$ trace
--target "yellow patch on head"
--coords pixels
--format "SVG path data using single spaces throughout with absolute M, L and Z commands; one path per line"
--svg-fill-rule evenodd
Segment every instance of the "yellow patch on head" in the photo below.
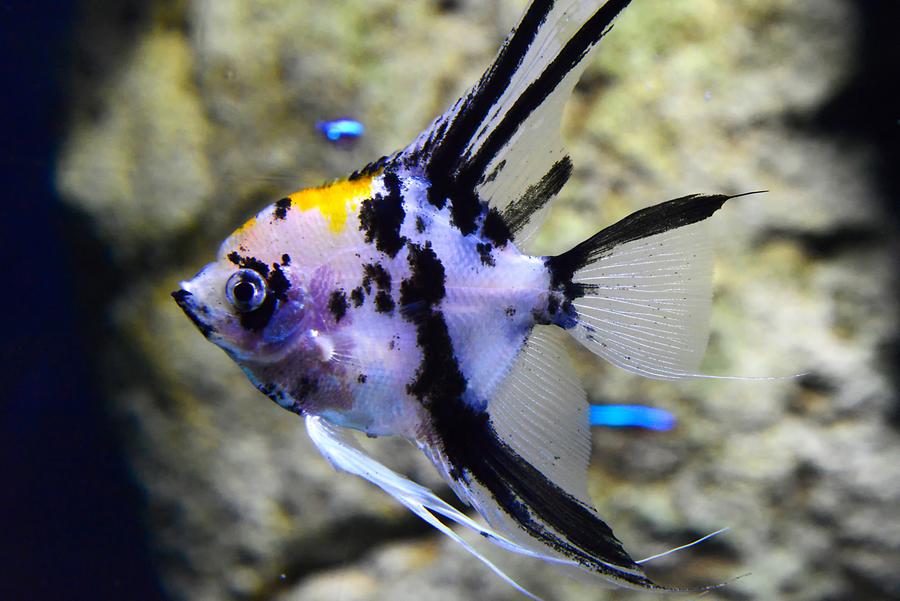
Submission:
M 254 225 L 256 221 L 256 217 L 254 216 L 249 219 L 236 230 L 233 232 L 232 236 L 239 235 L 244 233 L 248 230 Z
M 360 202 L 371 195 L 371 184 L 373 177 L 363 177 L 352 180 L 343 180 L 320 187 L 302 190 L 289 195 L 293 207 L 303 210 L 318 209 L 328 223 L 331 231 L 336 233 L 342 231 L 346 223 L 348 215 L 358 209 Z
M 357 211 L 361 201 L 371 196 L 371 183 L 375 175 L 349 180 L 342 180 L 322 186 L 298 191 L 275 203 L 275 219 L 284 218 L 291 209 L 304 211 L 317 208 L 325 219 L 331 232 L 338 233 L 345 227 L 349 214 Z M 259 216 L 252 217 L 237 229 L 225 240 L 220 248 L 220 253 L 230 252 L 242 244 L 246 243 L 247 238 L 252 237 Z

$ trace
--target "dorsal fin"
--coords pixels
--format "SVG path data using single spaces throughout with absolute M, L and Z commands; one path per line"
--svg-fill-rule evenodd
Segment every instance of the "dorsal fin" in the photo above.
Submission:
M 526 240 L 539 225 L 547 206 L 571 174 L 572 165 L 563 148 L 560 129 L 563 108 L 586 64 L 585 60 L 616 16 L 631 0 L 584 1 L 534 1 L 504 44 L 495 60 L 476 85 L 396 158 L 409 168 L 422 168 L 431 183 L 429 201 L 442 208 L 449 199 L 455 225 L 465 234 L 474 233 L 483 201 L 504 219 L 506 237 L 514 237 L 519 242 Z

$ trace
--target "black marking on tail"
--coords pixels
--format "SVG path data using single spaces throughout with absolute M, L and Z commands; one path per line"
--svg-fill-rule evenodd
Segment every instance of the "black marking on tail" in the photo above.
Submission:
M 546 174 L 542 177 L 540 181 L 530 186 L 525 192 L 522 197 L 508 204 L 503 211 L 502 216 L 504 221 L 513 235 L 517 234 L 528 222 L 533 214 L 542 208 L 561 190 L 572 174 L 573 167 L 570 157 L 566 156 L 554 164 Z
M 496 435 L 487 413 L 475 411 L 459 398 L 449 398 L 444 394 L 429 406 L 442 449 L 451 465 L 451 476 L 464 482 L 473 480 L 486 487 L 501 508 L 532 536 L 564 555 L 599 573 L 615 576 L 635 585 L 647 588 L 661 588 L 641 573 L 640 566 L 629 556 L 611 530 L 592 510 L 560 488 L 506 444 Z M 624 572 L 612 568 L 606 563 L 639 573 Z
M 571 283 L 575 272 L 611 252 L 616 246 L 665 232 L 701 221 L 707 218 L 720 208 L 726 201 L 735 196 L 694 194 L 665 202 L 636 212 L 606 228 L 562 254 L 547 258 L 545 262 L 551 274 L 551 289 L 564 292 L 567 299 L 571 300 L 585 295 L 590 289 L 588 285 Z

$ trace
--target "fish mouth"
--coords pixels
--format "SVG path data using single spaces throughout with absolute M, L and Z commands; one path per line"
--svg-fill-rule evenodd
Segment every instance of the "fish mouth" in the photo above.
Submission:
M 182 288 L 171 293 L 171 295 L 177 304 L 200 331 L 207 338 L 216 333 L 216 329 L 202 320 L 199 316 L 200 313 L 206 313 L 206 309 L 194 299 L 192 293 Z

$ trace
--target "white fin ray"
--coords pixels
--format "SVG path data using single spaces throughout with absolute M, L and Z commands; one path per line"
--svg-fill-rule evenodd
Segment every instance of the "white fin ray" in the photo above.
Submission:
M 308 415 L 305 419 L 308 434 L 320 453 L 337 469 L 364 478 L 381 488 L 422 519 L 455 542 L 483 563 L 503 580 L 530 598 L 538 601 L 542 600 L 520 585 L 439 519 L 438 514 L 477 533 L 499 547 L 514 553 L 541 560 L 563 565 L 575 566 L 575 562 L 566 559 L 544 554 L 522 546 L 488 527 L 482 526 L 444 501 L 428 488 L 414 482 L 388 468 L 365 453 L 356 443 L 348 430 L 330 423 L 324 418 Z
M 574 274 L 572 282 L 586 286 L 586 295 L 573 301 L 579 322 L 571 331 L 572 335 L 593 352 L 624 369 L 650 378 L 671 379 L 698 377 L 697 370 L 705 352 L 709 334 L 709 319 L 711 310 L 713 258 L 707 222 L 700 222 L 621 244 Z
M 499 438 L 566 492 L 586 505 L 591 506 L 586 482 L 591 450 L 589 422 L 589 407 L 584 389 L 572 366 L 562 342 L 566 334 L 554 326 L 535 326 L 525 343 L 510 372 L 498 389 L 488 408 L 492 425 Z

